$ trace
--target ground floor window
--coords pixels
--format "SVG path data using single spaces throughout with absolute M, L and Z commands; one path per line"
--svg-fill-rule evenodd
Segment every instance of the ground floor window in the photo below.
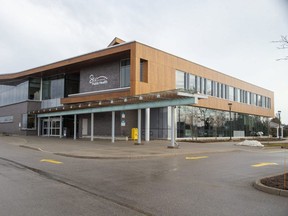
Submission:
M 181 138 L 184 137 L 230 137 L 230 128 L 231 126 L 232 136 L 239 134 L 243 134 L 245 136 L 255 136 L 262 132 L 264 136 L 268 136 L 268 125 L 269 119 L 264 117 L 257 116 L 238 113 L 232 113 L 230 122 L 229 112 L 196 107 L 188 106 L 178 106 L 177 109 L 177 137 Z
M 32 114 L 22 114 L 22 118 L 21 127 L 23 129 L 36 129 L 36 116 Z

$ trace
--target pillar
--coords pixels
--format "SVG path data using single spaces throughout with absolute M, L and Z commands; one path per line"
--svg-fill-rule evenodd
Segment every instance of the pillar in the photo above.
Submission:
M 94 113 L 91 113 L 91 141 L 95 140 L 94 139 Z
M 76 140 L 77 130 L 77 116 L 78 115 L 74 114 L 74 135 L 73 139 Z
M 150 108 L 146 108 L 145 111 L 145 141 L 150 141 Z
M 47 134 L 49 138 L 50 136 L 51 124 L 50 117 L 48 117 L 48 133 Z
M 167 147 L 170 148 L 177 148 L 178 146 L 177 144 L 176 146 L 175 137 L 175 106 L 172 106 L 171 109 L 171 142 L 169 146 Z
M 116 142 L 115 141 L 115 111 L 112 111 L 112 129 L 111 133 L 112 137 L 112 143 Z
M 64 117 L 60 116 L 60 132 L 59 137 L 62 138 L 63 132 L 63 118 Z
M 141 144 L 141 109 L 138 109 L 138 142 L 136 143 Z
M 39 116 L 38 118 L 37 121 L 38 119 L 37 128 L 37 135 L 40 136 L 41 124 L 41 119 Z
M 277 127 L 277 138 L 280 138 L 279 133 L 279 127 Z

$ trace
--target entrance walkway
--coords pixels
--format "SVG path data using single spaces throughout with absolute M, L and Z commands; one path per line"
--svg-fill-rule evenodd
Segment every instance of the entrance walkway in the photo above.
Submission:
M 135 141 L 118 141 L 112 144 L 110 140 L 94 140 L 92 143 L 90 140 L 80 139 L 74 140 L 65 138 L 61 139 L 54 137 L 21 136 L 2 136 L 0 139 L 5 142 L 22 147 L 64 156 L 80 158 L 95 159 L 125 159 L 153 157 L 165 156 L 190 155 L 190 156 L 208 153 L 227 152 L 251 149 L 251 147 L 243 147 L 234 145 L 237 141 L 233 142 L 205 143 L 198 143 L 180 142 L 180 149 L 169 149 L 167 147 L 170 142 L 169 140 L 158 140 L 147 142 L 143 142 L 144 145 L 134 145 Z

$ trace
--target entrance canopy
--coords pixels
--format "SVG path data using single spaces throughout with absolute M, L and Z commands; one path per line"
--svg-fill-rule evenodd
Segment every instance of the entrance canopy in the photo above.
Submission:
M 198 103 L 198 99 L 203 99 L 208 97 L 206 96 L 192 93 L 192 92 L 180 90 L 172 90 L 170 91 L 160 92 L 141 95 L 133 96 L 122 98 L 117 98 L 109 100 L 103 100 L 95 101 L 87 103 L 81 103 L 45 109 L 37 110 L 30 113 L 31 114 L 37 114 L 37 117 L 41 118 L 44 117 L 51 117 L 56 116 L 84 114 L 106 112 L 120 111 L 131 110 L 135 110 L 149 108 L 155 108 L 173 106 L 189 105 Z

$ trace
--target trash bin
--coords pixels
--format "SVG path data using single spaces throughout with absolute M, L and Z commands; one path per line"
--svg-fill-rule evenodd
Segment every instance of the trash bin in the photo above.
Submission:
M 132 140 L 137 140 L 138 138 L 138 128 L 132 128 L 131 131 L 131 136 Z

